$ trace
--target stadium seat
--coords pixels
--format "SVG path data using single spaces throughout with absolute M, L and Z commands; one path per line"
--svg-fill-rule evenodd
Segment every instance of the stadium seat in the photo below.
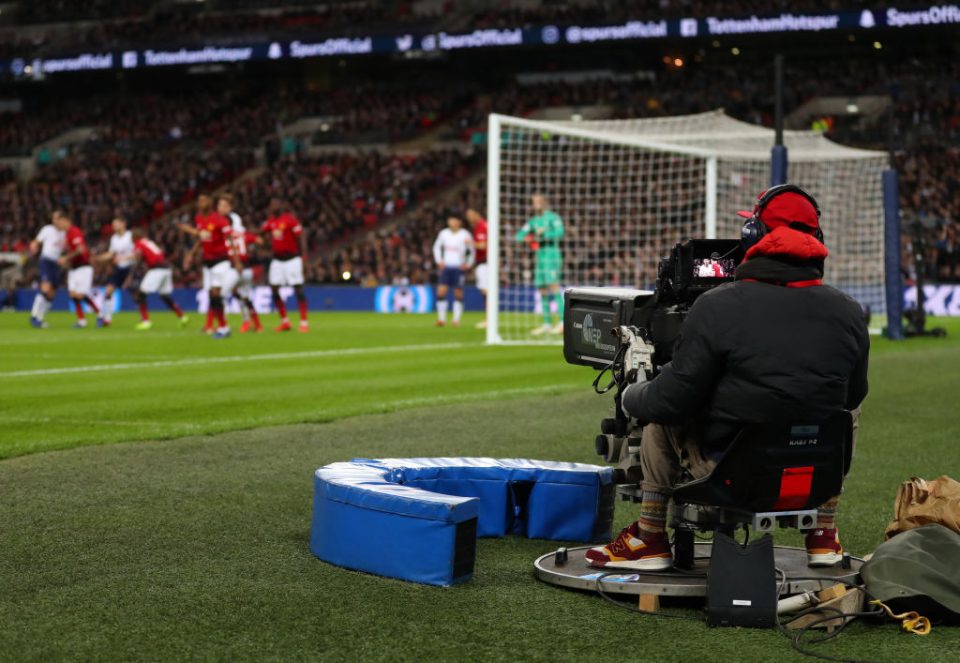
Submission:
M 517 459 L 459 458 L 421 458 L 407 459 L 356 460 L 328 465 L 316 471 L 310 548 L 318 558 L 343 567 L 426 584 L 449 585 L 469 580 L 473 574 L 477 536 L 498 537 L 513 533 L 533 538 L 594 542 L 610 538 L 614 497 L 611 468 L 585 464 Z M 369 545 L 370 540 L 387 541 L 388 545 Z

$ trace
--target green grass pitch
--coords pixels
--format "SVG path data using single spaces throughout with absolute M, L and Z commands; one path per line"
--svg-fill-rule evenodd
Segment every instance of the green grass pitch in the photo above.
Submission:
M 532 560 L 558 544 L 518 538 L 480 540 L 475 580 L 454 588 L 427 587 L 351 572 L 321 563 L 307 550 L 314 468 L 358 456 L 474 455 L 596 462 L 591 443 L 609 403 L 590 390 L 593 371 L 564 364 L 557 347 L 485 347 L 470 315 L 462 329 L 433 329 L 431 317 L 315 313 L 311 334 L 261 334 L 214 341 L 199 334 L 199 320 L 183 331 L 159 311 L 152 332 L 135 333 L 133 316 L 120 315 L 111 329 L 72 330 L 66 314 L 51 315 L 52 330 L 31 330 L 22 314 L 0 316 L 0 661 L 97 660 L 223 660 L 246 661 L 343 660 L 692 660 L 803 661 L 775 631 L 709 629 L 701 623 L 636 616 L 608 605 L 597 597 L 543 585 L 532 576 Z M 891 343 L 875 338 L 871 359 L 871 390 L 839 518 L 845 544 L 854 554 L 866 554 L 881 541 L 899 482 L 911 476 L 960 475 L 958 396 L 960 392 L 960 324 L 950 321 L 950 338 Z M 936 626 L 927 638 L 898 633 L 896 627 L 854 625 L 821 650 L 832 655 L 882 661 L 955 660 L 960 632 Z M 636 507 L 618 502 L 617 526 L 636 518 Z M 371 532 L 369 543 L 390 554 L 390 544 Z M 783 533 L 780 540 L 796 544 L 796 534 Z

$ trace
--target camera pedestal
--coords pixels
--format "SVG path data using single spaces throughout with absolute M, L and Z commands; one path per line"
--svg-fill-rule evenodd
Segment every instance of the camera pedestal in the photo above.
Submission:
M 659 604 L 659 598 L 680 597 L 707 597 L 707 575 L 712 548 L 711 542 L 696 542 L 693 566 L 690 570 L 673 569 L 661 572 L 643 572 L 613 569 L 603 570 L 588 566 L 584 555 L 591 546 L 555 550 L 536 559 L 534 565 L 537 578 L 547 583 L 569 589 L 596 592 L 599 576 L 609 574 L 599 580 L 606 594 L 657 598 L 644 598 L 645 605 L 652 606 Z M 786 546 L 774 546 L 774 554 L 777 567 L 788 576 L 780 595 L 787 596 L 808 591 L 820 591 L 843 581 L 851 582 L 855 580 L 863 561 L 851 556 L 851 568 L 845 569 L 840 567 L 818 568 L 807 567 L 806 549 Z

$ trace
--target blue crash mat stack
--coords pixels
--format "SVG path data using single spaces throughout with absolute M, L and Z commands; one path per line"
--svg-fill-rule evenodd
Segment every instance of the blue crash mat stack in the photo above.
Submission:
M 319 559 L 347 568 L 420 583 L 446 585 L 467 581 L 473 576 L 477 537 L 499 537 L 510 534 L 543 539 L 592 542 L 610 539 L 614 498 L 611 468 L 586 464 L 518 459 L 460 458 L 367 459 L 331 464 L 316 471 L 310 548 Z

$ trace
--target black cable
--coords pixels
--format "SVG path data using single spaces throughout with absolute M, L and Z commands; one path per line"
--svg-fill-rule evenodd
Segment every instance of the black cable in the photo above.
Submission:
M 623 343 L 618 349 L 613 360 L 598 373 L 593 382 L 593 388 L 597 394 L 605 394 L 620 383 L 620 378 L 617 370 L 618 366 L 622 366 L 623 359 L 629 346 Z M 611 380 L 605 387 L 601 388 L 598 386 L 601 379 L 609 371 L 611 375 Z
M 702 620 L 695 617 L 643 610 L 638 607 L 631 604 L 616 600 L 605 592 L 602 587 L 602 582 L 604 578 L 615 575 L 625 575 L 623 570 L 618 572 L 610 572 L 599 574 L 595 581 L 595 589 L 598 594 L 607 601 L 620 608 L 636 613 L 662 618 L 687 620 L 700 622 Z
M 881 609 L 846 613 L 836 608 L 814 605 L 792 616 L 792 621 L 815 612 L 824 612 L 833 613 L 815 620 L 793 632 L 786 629 L 781 623 L 779 612 L 776 617 L 776 625 L 778 632 L 790 640 L 792 648 L 800 654 L 824 660 L 845 663 L 876 663 L 865 659 L 859 659 L 836 657 L 803 647 L 803 644 L 819 644 L 836 638 L 854 620 L 859 617 L 873 617 L 885 614 Z M 778 598 L 783 592 L 789 580 L 811 580 L 825 582 L 839 583 L 851 588 L 858 589 L 863 587 L 843 578 L 825 578 L 821 576 L 788 576 L 782 569 L 775 569 L 782 577 L 777 594 Z M 803 643 L 803 638 L 817 625 L 838 619 L 842 619 L 842 623 L 831 632 Z
M 776 627 L 779 633 L 790 640 L 792 648 L 800 654 L 823 660 L 841 663 L 879 663 L 866 659 L 837 657 L 821 653 L 803 645 L 820 644 L 838 637 L 843 630 L 857 618 L 882 616 L 886 613 L 880 609 L 866 611 L 844 612 L 836 608 L 814 605 L 792 616 L 792 620 L 817 612 L 830 612 L 791 633 L 780 622 L 780 615 L 776 613 Z M 701 619 L 696 617 L 643 610 L 636 606 L 613 598 L 603 588 L 603 580 L 609 576 L 630 574 L 637 575 L 652 575 L 660 577 L 707 577 L 702 573 L 684 572 L 679 569 L 672 573 L 636 571 L 625 569 L 598 574 L 595 580 L 595 591 L 606 601 L 620 608 L 634 613 L 669 619 L 677 619 L 701 622 Z M 827 578 L 820 576 L 789 576 L 781 568 L 775 568 L 775 572 L 780 576 L 777 592 L 778 601 L 790 580 L 813 580 L 828 583 L 839 583 L 851 588 L 862 589 L 862 586 L 843 578 Z M 804 641 L 804 637 L 817 625 L 839 619 L 843 622 L 832 631 L 822 636 Z

